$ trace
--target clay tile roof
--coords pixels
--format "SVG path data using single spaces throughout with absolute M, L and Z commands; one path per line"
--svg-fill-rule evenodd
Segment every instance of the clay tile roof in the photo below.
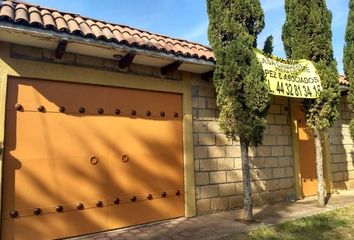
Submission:
M 108 23 L 90 18 L 84 17 L 77 14 L 67 13 L 53 9 L 43 7 L 17 0 L 0 1 L 0 21 L 5 21 L 17 24 L 28 25 L 38 28 L 45 29 L 50 29 L 59 32 L 66 32 L 70 34 L 81 35 L 82 37 L 100 39 L 107 41 L 111 41 L 141 48 L 145 48 L 156 51 L 166 52 L 186 57 L 190 57 L 212 61 L 216 60 L 211 48 L 197 43 L 190 42 L 185 40 L 175 39 L 165 36 L 117 24 Z
M 347 78 L 345 77 L 347 76 L 341 75 L 339 77 L 339 81 L 340 85 L 345 86 L 349 86 L 349 82 Z

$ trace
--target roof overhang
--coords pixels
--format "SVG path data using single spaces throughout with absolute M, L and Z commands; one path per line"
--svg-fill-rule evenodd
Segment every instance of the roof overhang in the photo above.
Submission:
M 116 43 L 97 39 L 87 38 L 63 32 L 58 32 L 51 30 L 41 29 L 30 26 L 22 25 L 4 21 L 0 21 L 0 41 L 8 42 L 16 44 L 55 50 L 58 46 L 58 42 L 62 39 L 66 39 L 68 41 L 66 49 L 67 52 L 109 59 L 117 59 L 113 57 L 118 55 L 123 56 L 130 51 L 134 51 L 137 53 L 132 63 L 156 67 L 163 67 L 177 61 L 182 61 L 182 63 L 177 70 L 200 74 L 206 73 L 212 71 L 215 67 L 215 63 L 212 61 L 190 57 L 179 56 L 171 53 L 162 52 Z

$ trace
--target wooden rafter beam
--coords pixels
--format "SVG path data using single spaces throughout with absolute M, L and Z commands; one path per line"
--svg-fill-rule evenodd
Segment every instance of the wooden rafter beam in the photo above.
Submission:
M 201 75 L 202 80 L 207 81 L 208 81 L 213 78 L 214 72 L 215 71 L 210 71 L 208 72 L 207 72 Z
M 125 68 L 129 66 L 133 61 L 136 55 L 136 52 L 134 51 L 129 51 L 128 53 L 119 60 L 119 67 L 121 68 Z
M 184 62 L 180 60 L 178 60 L 161 68 L 161 74 L 164 75 L 171 73 L 172 73 L 178 70 L 178 69 L 181 65 Z
M 60 39 L 57 47 L 55 51 L 55 58 L 59 59 L 63 59 L 62 58 L 66 50 L 67 45 L 68 41 L 68 40 L 64 38 L 65 39 Z

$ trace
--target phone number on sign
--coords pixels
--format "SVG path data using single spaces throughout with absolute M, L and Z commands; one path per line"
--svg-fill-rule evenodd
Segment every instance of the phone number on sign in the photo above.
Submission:
M 279 95 L 288 96 L 299 97 L 299 98 L 303 97 L 305 98 L 318 97 L 320 92 L 322 89 L 320 84 L 313 85 L 299 84 L 280 81 L 277 81 L 275 90 L 274 88 L 274 84 L 272 89 L 271 87 L 271 92 L 275 93 Z

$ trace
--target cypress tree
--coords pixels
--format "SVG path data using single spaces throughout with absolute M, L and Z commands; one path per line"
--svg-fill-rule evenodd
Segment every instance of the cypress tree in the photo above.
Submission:
M 354 112 L 354 0 L 350 0 L 349 3 L 349 14 L 348 16 L 345 37 L 345 42 L 343 62 L 344 64 L 344 71 L 346 76 L 349 81 L 350 86 L 349 87 L 348 101 L 350 109 Z M 354 119 L 352 119 L 350 123 L 350 131 L 352 139 L 354 140 Z
M 325 0 L 285 0 L 286 21 L 283 27 L 282 39 L 283 39 L 286 55 L 291 59 L 305 59 L 312 60 L 316 68 L 321 79 L 323 90 L 317 99 L 303 100 L 306 122 L 314 137 L 316 149 L 316 157 L 318 188 L 318 202 L 319 206 L 324 207 L 325 192 L 323 174 L 323 155 L 322 142 L 328 130 L 335 122 L 338 117 L 338 107 L 340 95 L 339 91 L 338 74 L 336 66 L 336 62 L 333 56 L 332 39 L 331 25 L 332 17 L 331 13 L 327 8 Z
M 273 36 L 271 35 L 269 36 L 268 36 L 264 43 L 264 45 L 263 52 L 270 55 L 272 54 L 274 49 L 273 44 Z
M 268 88 L 265 82 L 262 68 L 257 59 L 253 49 L 256 45 L 257 35 L 261 32 L 264 27 L 264 14 L 260 4 L 259 0 L 207 0 L 207 4 L 209 19 L 209 39 L 216 57 L 216 65 L 213 80 L 216 89 L 217 97 L 217 105 L 220 112 L 219 117 L 220 127 L 228 138 L 232 140 L 240 139 L 242 164 L 244 197 L 244 219 L 250 222 L 253 218 L 252 209 L 250 171 L 248 150 L 250 145 L 257 145 L 261 143 L 263 139 L 263 133 L 266 126 L 266 122 L 265 118 L 269 108 L 269 102 Z

